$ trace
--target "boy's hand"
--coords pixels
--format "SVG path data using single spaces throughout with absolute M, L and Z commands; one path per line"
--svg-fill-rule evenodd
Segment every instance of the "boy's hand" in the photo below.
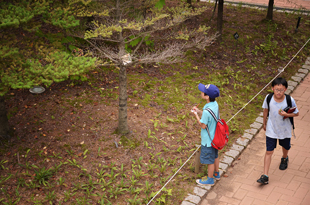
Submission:
M 279 113 L 279 115 L 286 117 L 287 117 L 287 113 L 281 109 L 280 109 L 278 113 Z
M 196 113 L 194 112 L 199 113 L 201 112 L 195 105 L 192 109 L 192 112 Z

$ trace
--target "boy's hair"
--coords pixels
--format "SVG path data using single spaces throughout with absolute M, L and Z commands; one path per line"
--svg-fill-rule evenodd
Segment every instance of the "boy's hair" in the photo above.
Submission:
M 288 87 L 288 83 L 287 82 L 284 78 L 280 77 L 278 78 L 276 78 L 272 83 L 272 87 L 274 87 L 276 85 L 281 85 L 285 86 L 286 89 Z
M 209 95 L 209 98 L 210 102 L 214 102 L 215 100 L 215 98 L 211 98 Z M 208 94 L 204 93 L 204 97 L 205 96 Z

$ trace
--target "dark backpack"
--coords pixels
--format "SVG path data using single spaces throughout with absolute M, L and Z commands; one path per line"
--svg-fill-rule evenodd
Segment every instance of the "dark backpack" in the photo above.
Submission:
M 216 129 L 215 134 L 213 140 L 211 138 L 209 130 L 207 125 L 206 127 L 209 137 L 210 138 L 212 147 L 218 150 L 220 150 L 228 143 L 229 129 L 228 125 L 226 123 L 223 119 L 217 118 L 211 109 L 207 108 L 204 110 L 207 110 L 213 117 L 216 121 Z
M 268 113 L 268 117 L 269 115 L 270 107 L 269 105 L 273 95 L 274 95 L 274 93 L 270 93 L 267 97 Z M 290 95 L 286 95 L 285 93 L 286 99 L 286 100 L 288 107 L 292 108 L 290 107 L 292 107 L 291 97 Z M 294 122 L 293 117 L 289 117 L 289 119 L 293 127 L 293 129 L 295 129 L 294 124 Z

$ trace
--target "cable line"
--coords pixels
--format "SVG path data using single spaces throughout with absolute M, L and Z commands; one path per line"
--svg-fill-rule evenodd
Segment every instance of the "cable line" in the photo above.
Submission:
M 306 45 L 310 40 L 310 37 L 307 41 L 301 48 L 293 57 L 286 65 L 283 69 L 279 70 L 279 73 L 267 84 L 249 101 L 234 115 L 226 122 L 228 123 L 230 121 L 238 114 L 251 102 L 267 87 L 268 87 L 271 82 L 279 76 L 292 61 Z M 187 159 L 184 163 L 166 183 L 156 194 L 148 203 L 147 205 L 149 205 L 153 200 L 174 177 L 183 167 L 191 158 L 196 152 L 200 149 L 201 145 L 199 145 L 192 155 Z

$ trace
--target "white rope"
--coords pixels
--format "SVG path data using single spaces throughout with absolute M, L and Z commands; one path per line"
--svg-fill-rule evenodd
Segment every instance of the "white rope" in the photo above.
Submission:
M 264 86 L 264 88 L 260 91 L 247 103 L 233 116 L 227 121 L 227 123 L 231 120 L 251 102 L 268 86 L 269 86 L 270 83 L 279 76 L 292 61 L 306 45 L 310 40 L 310 37 L 305 44 L 302 47 L 294 56 L 286 65 L 269 83 Z M 199 145 L 192 155 L 186 160 L 183 164 L 175 173 L 166 183 L 156 194 L 148 203 L 147 205 L 149 205 L 153 200 L 174 177 L 183 167 L 191 158 L 199 149 L 202 146 L 200 145 Z
M 302 47 L 295 55 L 286 65 L 271 81 L 262 89 L 247 103 L 233 116 L 227 121 L 227 123 L 231 120 L 240 112 L 251 102 L 267 87 L 268 87 L 270 83 L 274 80 L 283 72 L 284 72 L 285 69 L 291 62 L 299 53 L 305 46 L 308 42 L 309 42 L 310 38 L 308 40 Z
M 199 145 L 199 146 L 194 152 L 183 164 L 175 173 L 171 178 L 170 176 L 170 178 L 166 183 L 156 194 L 148 203 L 147 205 L 149 205 L 152 201 L 162 190 L 174 177 L 183 167 L 191 158 L 199 149 L 201 145 Z

